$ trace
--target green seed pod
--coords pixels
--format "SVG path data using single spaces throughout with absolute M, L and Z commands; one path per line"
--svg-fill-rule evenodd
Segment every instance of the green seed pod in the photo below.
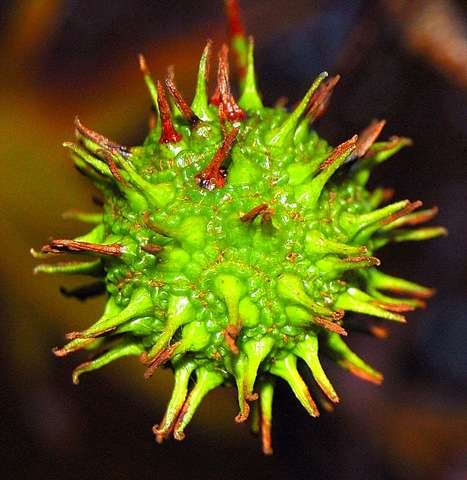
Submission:
M 387 205 L 385 191 L 365 188 L 372 169 L 410 142 L 401 138 L 375 143 L 385 122 L 373 122 L 366 130 L 333 148 L 312 129 L 312 123 L 324 113 L 338 78 L 320 74 L 293 112 L 264 106 L 256 84 L 252 40 L 246 40 L 235 0 L 226 1 L 232 32 L 232 47 L 240 81 L 240 99 L 237 103 L 230 86 L 228 46 L 222 45 L 218 58 L 217 85 L 210 97 L 207 77 L 212 46 L 209 41 L 201 57 L 195 95 L 191 106 L 183 99 L 172 77 L 154 83 L 143 56 L 139 61 L 158 117 L 142 147 L 124 147 L 87 128 L 76 119 L 76 143 L 65 143 L 77 167 L 94 182 L 103 195 L 103 214 L 69 212 L 64 216 L 95 225 L 88 234 L 72 240 L 54 239 L 33 255 L 39 258 L 65 253 L 84 254 L 86 261 L 38 265 L 35 272 L 89 275 L 98 283 L 80 290 L 80 296 L 104 291 L 109 299 L 103 316 L 86 330 L 67 334 L 68 344 L 54 352 L 58 357 L 83 349 L 95 350 L 94 359 L 75 368 L 72 379 L 76 384 L 81 375 L 125 356 L 137 356 L 145 366 L 147 379 L 163 366 L 173 369 L 176 383 L 163 420 L 153 428 L 158 443 L 172 435 L 179 440 L 185 438 L 185 430 L 203 397 L 219 385 L 236 385 L 239 411 L 235 421 L 244 422 L 253 408 L 253 430 L 261 432 L 265 454 L 272 454 L 271 439 L 272 404 L 276 376 L 286 381 L 297 399 L 313 418 L 320 413 L 297 366 L 303 363 L 330 402 L 340 401 L 319 360 L 325 354 L 349 372 L 377 384 L 383 377 L 354 353 L 343 338 L 353 330 L 364 330 L 382 337 L 384 330 L 350 320 L 350 311 L 395 322 L 406 322 L 403 313 L 422 305 L 433 290 L 382 273 L 374 251 L 392 242 L 422 240 L 446 234 L 442 227 L 409 229 L 435 216 L 436 209 L 414 212 L 422 203 L 405 200 Z

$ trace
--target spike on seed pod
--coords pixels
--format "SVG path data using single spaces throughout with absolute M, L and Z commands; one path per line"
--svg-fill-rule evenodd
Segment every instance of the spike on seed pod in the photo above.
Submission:
M 139 61 L 158 121 L 141 147 L 126 148 L 75 121 L 77 143 L 65 143 L 77 168 L 102 192 L 98 203 L 103 212 L 95 215 L 75 210 L 65 216 L 91 224 L 93 228 L 80 238 L 53 240 L 31 254 L 42 262 L 34 272 L 90 276 L 93 283 L 74 289 L 62 289 L 63 294 L 81 299 L 104 291 L 107 299 L 103 315 L 87 329 L 66 334 L 69 343 L 52 351 L 60 357 L 85 349 L 93 352 L 93 357 L 73 370 L 73 382 L 77 384 L 81 376 L 126 356 L 137 356 L 145 366 L 144 376 L 149 379 L 164 364 L 174 370 L 175 382 L 165 415 L 152 429 L 158 444 L 171 436 L 180 441 L 203 398 L 220 385 L 236 386 L 239 411 L 236 422 L 251 420 L 253 430 L 261 435 L 263 453 L 273 454 L 271 432 L 275 380 L 280 378 L 312 418 L 320 415 L 305 378 L 319 387 L 317 400 L 328 409 L 340 400 L 320 361 L 325 355 L 352 375 L 379 385 L 384 376 L 351 350 L 346 341 L 359 331 L 381 339 L 388 335 L 384 327 L 367 319 L 405 323 L 404 313 L 424 306 L 435 290 L 383 273 L 375 251 L 394 242 L 425 240 L 446 234 L 442 227 L 413 228 L 435 217 L 438 209 L 417 210 L 422 202 L 405 200 L 387 204 L 394 192 L 380 188 L 372 191 L 366 186 L 374 168 L 411 142 L 407 138 L 393 137 L 388 141 L 377 140 L 385 121 L 375 121 L 358 135 L 334 148 L 309 127 L 326 112 L 332 91 L 340 77 L 320 74 L 293 112 L 286 111 L 283 104 L 265 108 L 256 86 L 252 40 L 247 41 L 237 0 L 225 0 L 231 33 L 231 48 L 238 71 L 240 99 L 237 105 L 230 84 L 227 45 L 220 50 L 216 91 L 209 101 L 207 80 L 212 46 L 209 40 L 200 59 L 194 99 L 190 107 L 176 87 L 171 72 L 164 85 L 153 81 L 145 58 L 140 54 Z M 80 261 L 45 263 L 63 253 L 89 257 Z M 299 359 L 309 374 L 303 377 L 296 366 Z M 352 160 L 352 168 L 340 168 Z M 166 90 L 174 101 L 169 106 Z
M 178 133 L 174 127 L 171 115 L 170 107 L 167 100 L 164 88 L 159 80 L 156 85 L 157 85 L 158 104 L 160 115 L 162 132 L 158 143 L 164 144 L 171 143 L 177 143 L 182 140 L 182 136 Z

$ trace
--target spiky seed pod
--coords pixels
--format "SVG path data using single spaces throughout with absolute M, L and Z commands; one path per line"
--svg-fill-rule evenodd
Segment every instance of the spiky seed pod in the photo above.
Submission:
M 309 126 L 324 113 L 339 76 L 319 75 L 294 111 L 264 107 L 255 80 L 252 39 L 246 40 L 235 0 L 226 1 L 232 33 L 232 45 L 240 81 L 240 97 L 237 102 L 231 89 L 227 45 L 221 47 L 218 59 L 217 85 L 211 98 L 207 87 L 211 42 L 207 44 L 201 58 L 195 96 L 190 107 L 179 91 L 171 74 L 164 82 L 153 82 L 143 55 L 139 61 L 158 117 L 142 147 L 125 148 L 75 121 L 77 143 L 66 143 L 79 170 L 92 179 L 103 195 L 103 214 L 69 212 L 64 216 L 96 225 L 88 234 L 72 240 L 54 239 L 33 255 L 40 258 L 68 253 L 90 256 L 86 261 L 38 265 L 36 272 L 89 275 L 96 279 L 91 285 L 63 293 L 81 298 L 105 291 L 108 299 L 103 316 L 85 331 L 67 333 L 68 344 L 54 351 L 58 357 L 81 349 L 93 350 L 93 359 L 78 366 L 73 373 L 74 384 L 86 372 L 97 369 L 124 356 L 137 356 L 145 364 L 147 379 L 161 366 L 171 367 L 175 376 L 174 390 L 162 421 L 153 428 L 158 443 L 171 435 L 180 440 L 197 407 L 208 392 L 221 385 L 236 385 L 240 410 L 234 420 L 244 422 L 254 406 L 253 428 L 262 434 L 264 453 L 271 454 L 272 403 L 276 376 L 286 381 L 307 412 L 315 418 L 320 413 L 296 365 L 304 362 L 329 402 L 338 403 L 339 397 L 320 364 L 322 354 L 358 377 L 379 384 L 383 376 L 352 351 L 344 338 L 354 329 L 382 338 L 388 333 L 378 324 L 362 324 L 346 314 L 353 312 L 395 322 L 405 322 L 404 312 L 422 306 L 433 290 L 380 272 L 376 250 L 391 242 L 426 239 L 445 234 L 443 227 L 408 229 L 434 217 L 436 209 L 416 211 L 422 203 L 404 200 L 386 205 L 388 190 L 367 190 L 366 185 L 372 169 L 411 141 L 396 136 L 385 142 L 376 142 L 385 122 L 373 122 L 366 130 L 333 148 Z

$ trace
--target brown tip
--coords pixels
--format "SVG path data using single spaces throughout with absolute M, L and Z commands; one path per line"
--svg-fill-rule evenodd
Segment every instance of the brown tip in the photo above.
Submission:
M 195 176 L 195 179 L 200 186 L 208 190 L 212 190 L 215 188 L 222 188 L 226 182 L 224 173 L 221 168 L 222 165 L 228 156 L 237 137 L 239 130 L 238 128 L 233 128 L 224 139 L 223 143 L 217 151 L 208 166 L 201 172 Z
M 144 373 L 144 378 L 146 379 L 150 378 L 158 367 L 164 364 L 171 359 L 171 358 L 179 344 L 179 341 L 162 350 L 151 362 L 151 363 Z
M 230 34 L 232 37 L 245 35 L 245 28 L 242 19 L 241 10 L 239 4 L 237 0 L 226 0 L 226 10 L 229 26 Z
M 155 244 L 146 244 L 141 247 L 142 250 L 152 255 L 158 255 L 163 249 L 163 247 Z
M 332 332 L 336 333 L 340 335 L 347 336 L 348 334 L 346 330 L 340 325 L 329 320 L 325 319 L 321 317 L 314 317 L 313 320 L 314 323 L 331 332 Z
M 262 203 L 240 217 L 241 222 L 246 223 L 250 222 L 255 219 L 258 215 L 262 214 L 268 207 L 267 203 Z
M 122 247 L 118 244 L 104 245 L 72 240 L 65 240 L 61 239 L 59 240 L 52 240 L 49 244 L 45 245 L 41 248 L 41 252 L 46 253 L 61 253 L 88 252 L 102 255 L 118 257 L 122 255 Z
M 324 81 L 313 95 L 310 101 L 309 106 L 307 111 L 307 115 L 311 122 L 315 121 L 322 117 L 326 112 L 328 108 L 331 96 L 334 88 L 340 80 L 340 75 L 337 75 Z
M 348 371 L 359 378 L 374 384 L 379 385 L 383 382 L 383 375 L 377 372 L 372 373 L 364 370 L 344 360 L 341 363 Z
M 405 303 L 395 304 L 378 301 L 372 301 L 371 303 L 387 311 L 397 313 L 401 313 L 413 311 L 415 310 L 415 307 L 411 305 L 403 304 Z
M 236 339 L 239 333 L 239 328 L 235 325 L 228 325 L 224 331 L 224 337 L 227 345 L 233 354 L 238 355 L 239 353 L 239 349 L 237 345 L 236 344 Z
M 406 207 L 395 213 L 387 217 L 381 221 L 381 225 L 385 225 L 389 224 L 398 219 L 410 213 L 416 209 L 420 208 L 423 204 L 422 201 L 419 200 L 414 202 L 410 202 Z
M 182 140 L 182 136 L 178 133 L 174 127 L 172 120 L 170 107 L 167 100 L 164 88 L 160 81 L 157 81 L 157 85 L 158 103 L 160 113 L 162 130 L 160 138 L 158 142 L 162 144 L 171 143 L 177 143 Z
M 123 155 L 128 156 L 130 153 L 128 148 L 119 144 L 92 130 L 84 126 L 76 115 L 74 121 L 77 137 L 82 137 L 94 143 L 100 147 L 104 150 L 109 151 L 117 151 Z
M 385 120 L 378 121 L 374 119 L 371 124 L 363 130 L 360 134 L 357 142 L 355 151 L 355 155 L 360 158 L 365 155 L 376 140 L 380 134 L 386 123 Z
M 172 76 L 166 79 L 165 83 L 168 90 L 171 95 L 175 101 L 183 117 L 193 125 L 193 126 L 199 123 L 200 119 L 193 111 L 183 97 L 181 93 L 177 88 L 172 77 Z
M 262 447 L 263 453 L 268 456 L 273 454 L 272 442 L 271 433 L 271 422 L 266 418 L 262 414 L 261 419 L 261 427 Z
M 352 138 L 344 142 L 335 148 L 331 153 L 327 159 L 323 161 L 319 168 L 320 170 L 324 170 L 334 163 L 338 158 L 349 150 L 353 150 L 357 143 L 358 139 L 358 135 L 354 135 Z
M 227 121 L 241 121 L 246 118 L 246 114 L 237 104 L 231 92 L 229 73 L 229 67 L 228 54 L 229 50 L 227 45 L 223 44 L 219 53 L 217 87 L 219 94 L 218 98 L 214 99 L 215 101 L 219 100 L 218 106 L 219 108 L 219 115 L 221 122 Z M 212 98 L 210 103 L 214 103 Z
M 150 71 L 147 64 L 146 60 L 143 54 L 139 53 L 141 54 L 138 54 L 139 65 L 140 69 L 144 76 L 145 75 L 150 75 Z

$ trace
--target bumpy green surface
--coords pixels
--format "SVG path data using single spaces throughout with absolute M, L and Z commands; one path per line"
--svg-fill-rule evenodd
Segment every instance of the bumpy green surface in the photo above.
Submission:
M 251 405 L 256 407 L 253 428 L 262 428 L 264 452 L 271 453 L 270 432 L 274 377 L 287 381 L 298 399 L 312 416 L 318 416 L 318 410 L 297 368 L 297 361 L 307 364 L 315 380 L 332 403 L 339 398 L 320 365 L 320 355 L 325 353 L 348 371 L 378 384 L 383 377 L 350 350 L 343 338 L 352 329 L 380 332 L 380 326 L 354 322 L 349 311 L 398 322 L 406 321 L 400 313 L 421 305 L 431 290 L 380 272 L 374 252 L 388 242 L 429 238 L 445 233 L 442 228 L 400 229 L 433 217 L 434 210 L 409 213 L 419 205 L 406 200 L 382 206 L 386 196 L 384 189 L 367 190 L 366 185 L 371 169 L 407 144 L 407 139 L 394 138 L 387 142 L 372 143 L 375 123 L 359 140 L 355 137 L 334 149 L 311 128 L 313 107 L 322 106 L 327 75 L 321 74 L 292 114 L 282 108 L 264 108 L 256 89 L 251 45 L 247 56 L 244 38 L 236 37 L 235 52 L 248 58 L 238 107 L 222 83 L 228 76 L 224 47 L 219 70 L 220 106 L 209 103 L 205 75 L 209 47 L 202 58 L 191 119 L 174 101 L 168 121 L 163 88 L 156 88 L 143 62 L 145 77 L 158 114 L 163 113 L 142 146 L 126 149 L 76 123 L 78 144 L 67 144 L 79 169 L 91 178 L 104 195 L 103 215 L 70 214 L 78 219 L 97 223 L 90 233 L 73 241 L 53 240 L 38 256 L 71 252 L 85 253 L 96 256 L 91 261 L 40 265 L 37 271 L 94 275 L 104 284 L 108 300 L 104 315 L 86 331 L 68 333 L 69 343 L 55 353 L 60 356 L 84 348 L 98 352 L 94 359 L 79 366 L 73 374 L 76 384 L 80 375 L 127 355 L 139 356 L 147 366 L 146 377 L 152 376 L 157 366 L 170 366 L 175 372 L 175 388 L 163 421 L 153 429 L 159 442 L 171 434 L 179 440 L 198 405 L 210 390 L 222 384 L 237 385 L 239 407 L 238 422 L 247 419 Z M 222 160 L 212 172 L 208 166 L 217 153 Z M 393 291 L 417 298 L 389 297 L 384 291 Z

